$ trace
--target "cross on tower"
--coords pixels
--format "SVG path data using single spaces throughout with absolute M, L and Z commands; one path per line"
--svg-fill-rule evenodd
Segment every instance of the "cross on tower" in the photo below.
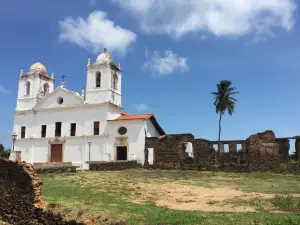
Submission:
M 63 84 L 65 80 L 65 75 L 64 74 L 61 76 L 62 82 Z

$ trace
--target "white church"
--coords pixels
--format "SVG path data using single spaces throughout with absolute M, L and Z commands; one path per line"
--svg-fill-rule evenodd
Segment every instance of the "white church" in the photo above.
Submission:
M 122 77 L 120 65 L 116 66 L 110 54 L 105 50 L 98 56 L 96 62 L 92 64 L 90 59 L 88 60 L 86 90 L 83 88 L 81 94 L 67 89 L 63 80 L 60 86 L 54 88 L 54 74 L 49 76 L 44 65 L 39 61 L 31 66 L 28 73 L 21 72 L 19 82 L 17 105 L 15 112 L 13 132 L 18 136 L 13 147 L 12 159 L 22 160 L 31 163 L 48 163 L 71 162 L 76 166 L 80 166 L 89 161 L 103 161 L 136 160 L 140 163 L 144 164 L 145 137 L 159 137 L 166 134 L 165 133 L 152 114 L 133 115 L 122 112 L 122 92 L 121 85 Z M 151 163 L 151 152 L 148 157 Z

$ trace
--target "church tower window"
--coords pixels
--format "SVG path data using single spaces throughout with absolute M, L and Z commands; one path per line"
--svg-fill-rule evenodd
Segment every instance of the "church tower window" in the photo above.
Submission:
M 98 72 L 96 72 L 96 87 L 101 87 L 101 74 L 98 70 Z
M 21 139 L 24 139 L 26 136 L 26 127 L 24 126 L 22 127 L 21 128 Z
M 95 121 L 94 124 L 94 135 L 99 135 L 100 131 L 99 133 L 100 127 L 100 122 L 99 121 Z
M 118 85 L 118 77 L 116 73 L 114 75 L 113 84 L 113 88 L 116 89 L 117 89 Z
M 45 96 L 49 91 L 49 85 L 50 84 L 46 83 L 44 85 L 44 91 L 43 92 Z
M 27 81 L 26 84 L 26 95 L 30 95 L 30 89 L 31 85 L 29 81 Z

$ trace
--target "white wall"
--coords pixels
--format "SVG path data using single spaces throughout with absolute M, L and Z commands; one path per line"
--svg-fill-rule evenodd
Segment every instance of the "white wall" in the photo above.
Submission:
M 46 162 L 48 158 L 49 145 L 48 141 L 55 139 L 55 122 L 62 122 L 62 138 L 66 140 L 64 151 L 64 161 L 83 161 L 82 153 L 88 149 L 87 141 L 92 140 L 91 153 L 92 160 L 99 161 L 103 160 L 106 140 L 104 136 L 106 131 L 107 119 L 113 117 L 118 117 L 120 114 L 120 109 L 113 107 L 108 104 L 101 104 L 97 106 L 85 106 L 73 108 L 65 108 L 51 109 L 44 111 L 43 110 L 31 111 L 17 112 L 15 116 L 14 132 L 18 135 L 15 147 L 15 151 L 22 151 L 22 160 L 31 161 L 32 158 L 28 152 L 34 147 L 35 156 L 34 158 L 34 162 Z M 95 121 L 100 121 L 100 134 L 98 137 L 93 135 Z M 70 123 L 76 123 L 76 137 L 70 137 Z M 47 125 L 47 131 L 46 138 L 41 138 L 41 125 Z M 21 140 L 21 127 L 26 126 L 26 138 Z M 110 112 L 114 112 L 112 117 Z M 87 160 L 86 155 L 84 160 Z
M 112 156 L 112 159 L 115 159 L 116 155 L 115 154 L 115 149 L 116 137 L 128 137 L 128 160 L 137 160 L 139 164 L 140 163 L 144 164 L 144 150 L 145 140 L 144 125 L 144 121 L 142 120 L 123 120 L 119 121 L 108 121 L 108 130 L 109 134 L 108 143 L 108 149 Z M 119 128 L 123 126 L 127 128 L 127 134 L 123 135 L 123 136 L 118 133 Z
M 146 125 L 147 137 L 160 137 L 160 135 L 157 130 L 149 118 L 147 121 L 146 119 Z
M 109 65 L 94 64 L 94 65 L 89 66 L 87 69 L 87 75 L 86 96 L 86 101 L 90 103 L 94 104 L 98 103 L 111 102 L 119 106 L 121 105 L 121 77 L 122 76 L 118 75 L 118 85 L 116 90 L 115 91 L 112 87 L 112 76 L 114 72 L 111 70 Z M 98 70 L 101 74 L 101 85 L 100 87 L 96 87 L 96 73 Z M 111 96 L 114 95 L 114 98 Z
M 133 120 L 107 121 L 107 117 L 114 117 L 119 116 L 117 108 L 107 105 L 99 105 L 98 107 L 86 108 L 82 108 L 78 107 L 73 109 L 63 110 L 45 111 L 34 113 L 30 111 L 23 115 L 15 115 L 15 131 L 18 135 L 15 147 L 15 151 L 21 151 L 22 160 L 30 162 L 47 162 L 50 149 L 49 141 L 54 140 L 55 136 L 55 122 L 62 122 L 62 138 L 65 142 L 63 149 L 63 161 L 77 163 L 87 161 L 89 149 L 88 143 L 89 139 L 92 142 L 90 151 L 91 161 L 104 161 L 115 160 L 115 156 L 116 137 L 128 137 L 128 160 L 136 160 L 143 165 L 144 161 L 145 130 L 148 136 L 159 135 L 152 124 L 150 120 Z M 93 136 L 93 125 L 94 121 L 100 121 L 100 136 Z M 70 137 L 70 123 L 76 123 L 76 137 Z M 41 138 L 41 125 L 47 125 L 47 138 Z M 26 139 L 20 139 L 21 125 L 26 126 Z M 119 128 L 123 126 L 127 128 L 127 133 L 123 136 L 118 133 Z
M 17 106 L 17 110 L 25 110 L 32 109 L 36 103 L 37 96 L 41 87 L 43 90 L 43 85 L 46 83 L 50 84 L 49 85 L 49 92 L 52 92 L 54 88 L 54 84 L 53 80 L 49 78 L 50 79 L 44 78 L 44 77 L 34 73 L 32 73 L 21 76 L 19 82 L 18 97 Z M 30 94 L 26 96 L 26 82 L 29 81 L 30 83 Z
M 58 89 L 51 93 L 50 93 L 44 97 L 46 98 L 41 100 L 40 101 L 36 106 L 35 109 L 39 109 L 54 108 L 60 107 L 62 108 L 68 106 L 78 106 L 83 105 L 83 98 L 82 98 L 77 94 L 75 92 L 71 92 L 67 90 L 60 87 L 58 87 Z M 61 97 L 63 98 L 63 102 L 62 104 L 58 104 L 57 100 Z

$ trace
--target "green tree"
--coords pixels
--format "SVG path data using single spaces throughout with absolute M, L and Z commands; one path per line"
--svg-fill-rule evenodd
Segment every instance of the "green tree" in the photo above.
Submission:
M 9 158 L 11 150 L 9 149 L 4 149 L 6 148 L 2 145 L 4 144 L 0 144 L 0 157 L 7 158 Z
M 4 144 L 0 144 L 0 152 L 4 152 L 5 150 L 4 146 L 2 145 Z
M 210 93 L 213 94 L 215 98 L 214 105 L 216 109 L 216 114 L 220 114 L 219 123 L 218 147 L 219 152 L 220 151 L 221 143 L 220 141 L 221 137 L 221 125 L 222 117 L 225 113 L 227 111 L 229 115 L 233 114 L 235 108 L 235 104 L 238 100 L 233 97 L 235 95 L 239 93 L 239 92 L 234 91 L 237 89 L 234 87 L 232 87 L 232 82 L 228 80 L 223 80 L 218 84 L 217 85 L 217 92 L 214 92 Z

